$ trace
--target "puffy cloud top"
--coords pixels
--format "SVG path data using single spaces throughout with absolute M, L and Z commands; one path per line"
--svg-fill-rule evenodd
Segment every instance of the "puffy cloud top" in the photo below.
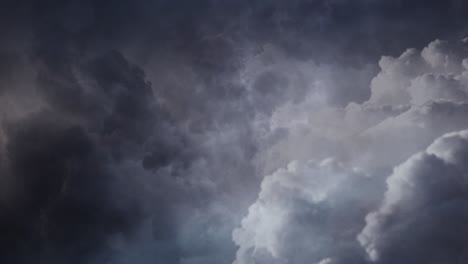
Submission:
M 236 264 L 268 263 L 334 263 L 345 260 L 349 263 L 356 261 L 360 258 L 359 249 L 355 239 L 363 224 L 363 217 L 367 210 L 374 204 L 378 191 L 373 180 L 358 170 L 348 169 L 335 161 L 330 159 L 320 162 L 309 161 L 305 163 L 299 162 L 291 162 L 286 169 L 282 169 L 264 178 L 257 201 L 250 207 L 248 215 L 243 219 L 241 227 L 233 232 L 233 239 L 240 247 L 237 254 Z
M 466 99 L 467 90 L 462 81 L 462 73 L 466 71 L 464 59 L 468 56 L 468 46 L 466 42 L 460 41 L 455 43 L 446 41 L 437 40 L 432 42 L 425 48 L 421 51 L 414 49 L 409 49 L 397 58 L 385 56 L 380 60 L 379 64 L 381 71 L 373 80 L 371 86 L 372 94 L 370 100 L 371 103 L 382 104 L 402 105 L 411 103 L 416 105 L 420 105 L 431 100 L 440 99 L 445 99 L 457 101 Z
M 298 160 L 264 178 L 257 199 L 249 209 L 239 228 L 234 231 L 233 240 L 239 247 L 235 264 L 266 263 L 406 263 L 462 263 L 467 262 L 466 239 L 459 235 L 468 217 L 466 183 L 468 155 L 468 137 L 466 116 L 468 112 L 468 91 L 466 59 L 468 48 L 464 41 L 454 43 L 436 40 L 421 51 L 411 48 L 398 57 L 383 57 L 379 63 L 381 70 L 371 82 L 371 94 L 368 101 L 361 103 L 351 103 L 344 107 L 310 107 L 310 97 L 294 105 L 281 106 L 272 116 L 270 128 L 286 131 L 271 147 L 266 149 L 263 157 L 276 158 L 276 166 L 292 158 Z M 327 156 L 335 157 L 321 162 L 307 161 L 311 157 L 320 159 Z
M 468 261 L 468 255 L 466 249 L 468 242 L 465 235 L 459 235 L 465 228 L 465 224 L 468 219 L 468 213 L 466 209 L 468 202 L 466 164 L 468 160 L 468 130 L 459 132 L 449 133 L 438 139 L 424 151 L 413 156 L 396 168 L 393 173 L 387 180 L 387 190 L 384 195 L 384 199 L 378 210 L 370 213 L 366 218 L 366 226 L 359 236 L 359 241 L 365 248 L 371 260 L 378 263 L 463 263 Z

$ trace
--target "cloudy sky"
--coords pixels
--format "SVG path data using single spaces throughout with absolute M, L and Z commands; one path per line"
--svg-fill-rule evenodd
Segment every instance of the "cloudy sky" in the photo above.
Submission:
M 468 3 L 463 0 L 171 0 L 1 0 L 0 5 L 0 263 L 11 264 L 407 264 L 468 264 Z

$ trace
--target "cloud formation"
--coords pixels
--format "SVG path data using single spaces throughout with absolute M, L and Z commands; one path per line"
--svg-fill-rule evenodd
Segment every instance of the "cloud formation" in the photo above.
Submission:
M 379 263 L 414 262 L 437 263 L 445 262 L 460 263 L 467 261 L 466 238 L 462 235 L 467 217 L 466 206 L 467 201 L 466 180 L 466 164 L 468 145 L 468 134 L 466 130 L 447 134 L 438 139 L 423 152 L 416 154 L 394 169 L 393 173 L 387 180 L 387 189 L 382 203 L 377 210 L 367 215 L 365 227 L 358 237 L 360 242 L 365 248 L 371 261 Z
M 250 208 L 240 227 L 233 232 L 233 239 L 239 247 L 235 264 L 260 263 L 405 263 L 415 262 L 440 263 L 445 262 L 462 263 L 466 257 L 466 241 L 456 231 L 463 229 L 466 163 L 467 131 L 449 133 L 467 128 L 466 117 L 467 110 L 466 55 L 467 47 L 465 41 L 451 42 L 436 40 L 420 51 L 411 48 L 398 57 L 383 57 L 379 63 L 380 71 L 371 82 L 369 100 L 361 104 L 351 103 L 343 108 L 332 107 L 316 108 L 313 114 L 308 103 L 301 103 L 281 109 L 272 116 L 272 127 L 288 131 L 264 155 L 271 159 L 271 154 L 284 155 L 275 161 L 285 162 L 292 157 L 298 160 L 264 178 L 257 199 Z M 321 158 L 334 157 L 319 163 L 306 160 L 311 157 Z
M 386 1 L 304 0 L 256 2 L 249 1 L 85 0 L 7 0 L 0 4 L 0 196 L 0 262 L 8 264 L 53 263 L 99 264 L 154 263 L 188 264 L 253 263 L 367 263 L 368 255 L 356 238 L 366 224 L 365 215 L 378 209 L 385 187 L 385 180 L 393 169 L 445 133 L 466 128 L 468 70 L 466 41 L 458 41 L 466 32 L 467 4 L 462 1 Z M 387 243 L 375 238 L 382 256 L 386 254 Z
M 374 180 L 361 172 L 356 170 L 346 168 L 333 160 L 325 160 L 319 163 L 311 161 L 305 163 L 299 162 L 291 162 L 286 169 L 281 169 L 268 176 L 263 180 L 260 192 L 256 202 L 249 208 L 249 213 L 242 221 L 242 227 L 233 231 L 233 239 L 240 247 L 237 253 L 236 264 L 264 263 L 335 263 L 342 260 L 347 260 L 342 263 L 354 263 L 361 258 L 358 245 L 355 239 L 361 228 L 363 217 L 370 208 L 374 205 L 379 193 Z

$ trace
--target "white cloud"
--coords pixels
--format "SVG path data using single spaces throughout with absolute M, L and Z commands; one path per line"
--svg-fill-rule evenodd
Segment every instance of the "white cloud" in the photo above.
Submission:
M 364 249 L 371 260 L 381 263 L 455 263 L 452 252 L 463 260 L 467 254 L 456 250 L 467 243 L 454 232 L 468 216 L 461 208 L 468 203 L 464 196 L 465 177 L 468 161 L 468 132 L 450 134 L 436 141 L 427 150 L 415 155 L 445 133 L 467 129 L 468 99 L 468 48 L 464 42 L 452 43 L 436 40 L 421 51 L 411 48 L 398 57 L 383 57 L 379 63 L 381 70 L 371 83 L 369 100 L 362 103 L 350 103 L 346 107 L 325 105 L 317 106 L 310 94 L 300 103 L 290 102 L 277 107 L 269 119 L 263 120 L 264 138 L 269 139 L 256 156 L 256 163 L 270 175 L 264 178 L 258 198 L 250 208 L 240 227 L 233 232 L 233 240 L 239 247 L 235 264 L 268 263 L 366 263 Z M 403 162 L 388 179 L 388 190 L 383 196 L 385 179 L 393 168 Z M 317 163 L 308 160 L 319 160 L 333 156 L 333 162 Z M 365 217 L 382 198 L 384 200 L 379 209 Z M 453 224 L 453 228 L 439 227 L 444 220 Z M 359 166 L 365 173 L 348 169 Z M 423 250 L 433 250 L 433 254 L 423 254 Z M 446 247 L 443 243 L 453 243 L 454 247 Z M 359 236 L 360 246 L 355 237 L 364 229 Z M 431 233 L 441 238 L 431 238 Z M 286 169 L 278 169 L 289 163 Z M 333 225 L 340 222 L 339 227 Z
M 269 176 L 265 177 L 257 200 L 249 209 L 248 215 L 242 220 L 242 226 L 233 232 L 233 239 L 239 247 L 235 264 L 268 263 L 334 263 L 330 258 L 342 258 L 349 261 L 358 258 L 354 250 L 357 246 L 355 236 L 362 226 L 361 220 L 367 209 L 371 207 L 376 193 L 372 190 L 373 184 L 372 180 L 357 170 L 347 169 L 335 161 L 328 159 L 319 163 L 311 161 L 305 163 L 299 162 L 293 162 L 285 169 L 281 169 Z

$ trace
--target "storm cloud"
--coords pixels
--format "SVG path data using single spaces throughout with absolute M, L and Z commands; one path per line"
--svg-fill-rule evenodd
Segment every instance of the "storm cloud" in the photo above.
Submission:
M 421 50 L 409 49 L 397 57 L 382 57 L 379 64 L 380 71 L 369 84 L 370 95 L 368 100 L 360 104 L 352 103 L 343 108 L 326 106 L 319 108 L 314 104 L 301 103 L 281 109 L 272 116 L 271 125 L 288 132 L 265 150 L 264 162 L 282 163 L 293 157 L 296 161 L 264 178 L 256 201 L 251 206 L 240 227 L 233 232 L 233 239 L 239 247 L 235 263 L 398 263 L 421 262 L 436 263 L 445 262 L 464 263 L 466 242 L 457 233 L 464 218 L 463 208 L 466 132 L 445 133 L 466 128 L 466 60 L 467 47 L 464 39 L 453 43 L 437 39 Z M 306 159 L 332 157 L 318 163 Z
M 296 0 L 288 1 L 178 1 L 8 0 L 0 2 L 0 262 L 5 264 L 56 263 L 94 264 L 157 263 L 191 264 L 250 263 L 356 263 L 439 262 L 464 263 L 466 242 L 455 229 L 463 230 L 466 132 L 457 132 L 468 128 L 468 79 L 467 4 L 461 0 L 441 1 Z

